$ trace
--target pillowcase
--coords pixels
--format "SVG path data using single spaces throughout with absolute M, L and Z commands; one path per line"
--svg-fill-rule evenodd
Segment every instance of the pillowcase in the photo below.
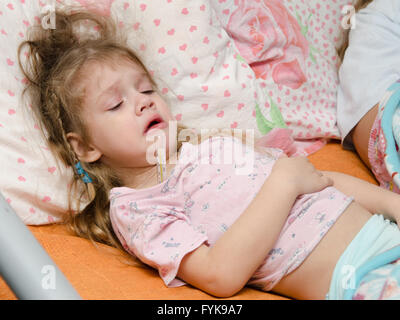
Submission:
M 256 128 L 254 109 L 258 87 L 258 83 L 255 79 L 253 72 L 237 53 L 230 38 L 221 26 L 208 0 L 188 1 L 136 1 L 128 3 L 118 0 L 113 2 L 110 10 L 112 15 L 118 18 L 130 32 L 129 44 L 136 51 L 143 62 L 149 69 L 161 92 L 168 101 L 176 120 L 188 127 L 201 128 Z M 78 0 L 82 3 L 89 1 Z M 259 136 L 259 132 L 254 133 Z
M 250 65 L 263 88 L 263 95 L 268 95 L 281 111 L 287 125 L 293 132 L 294 138 L 298 139 L 327 138 L 340 138 L 336 122 L 336 97 L 338 82 L 337 70 L 339 59 L 336 50 L 341 44 L 344 29 L 341 25 L 342 20 L 347 18 L 341 13 L 344 5 L 351 4 L 351 1 L 339 0 L 331 1 L 317 0 L 219 0 L 211 2 L 223 27 L 233 39 L 236 46 L 241 55 Z M 260 108 L 261 113 L 266 114 L 269 108 Z
M 56 161 L 47 147 L 39 132 L 38 127 L 33 121 L 29 111 L 29 99 L 22 103 L 21 96 L 25 81 L 18 65 L 17 52 L 18 45 L 24 38 L 27 27 L 41 22 L 38 17 L 45 5 L 39 1 L 8 0 L 1 3 L 0 8 L 0 32 L 1 42 L 6 45 L 2 45 L 0 64 L 0 101 L 2 108 L 0 115 L 0 139 L 1 169 L 0 190 L 12 207 L 26 224 L 44 224 L 59 221 L 67 206 L 67 181 L 72 177 L 72 172 Z

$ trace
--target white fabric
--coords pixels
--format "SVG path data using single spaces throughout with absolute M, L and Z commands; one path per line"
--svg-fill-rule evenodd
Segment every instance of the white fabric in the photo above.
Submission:
M 1 41 L 0 62 L 0 102 L 2 107 L 0 114 L 0 191 L 25 224 L 33 225 L 51 223 L 59 220 L 65 213 L 67 206 L 67 185 L 72 176 L 72 171 L 68 170 L 52 156 L 39 132 L 38 127 L 30 115 L 29 100 L 22 101 L 21 94 L 26 80 L 19 69 L 17 57 L 17 49 L 20 42 L 24 39 L 27 27 L 40 22 L 38 15 L 44 11 L 40 1 L 9 0 L 0 2 L 0 37 Z M 21 53 L 22 59 L 27 48 Z
M 344 57 L 343 63 L 339 71 L 339 79 L 340 83 L 338 91 L 337 112 L 338 125 L 344 147 L 351 147 L 352 143 L 348 134 L 368 111 L 381 100 L 384 93 L 393 82 L 400 78 L 400 2 L 396 0 L 375 0 L 356 14 L 355 28 L 350 30 L 349 46 Z

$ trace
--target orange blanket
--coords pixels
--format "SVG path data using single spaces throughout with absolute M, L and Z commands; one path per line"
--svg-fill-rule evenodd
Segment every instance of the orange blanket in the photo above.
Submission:
M 56 225 L 29 227 L 35 236 L 79 293 L 83 299 L 195 299 L 199 300 L 215 298 L 197 289 L 187 286 L 176 288 L 166 288 L 156 272 L 147 268 L 128 266 L 121 261 L 121 256 L 116 249 L 100 244 L 96 247 L 90 241 L 69 235 L 64 227 Z M 376 184 L 374 178 L 355 153 L 343 150 L 338 142 L 331 142 L 316 153 L 309 157 L 313 164 L 320 170 L 338 171 L 349 174 Z M 260 299 L 267 300 L 286 298 L 270 293 L 263 292 L 250 288 L 245 288 L 236 295 L 229 299 Z M 0 299 L 16 299 L 14 294 L 0 277 Z

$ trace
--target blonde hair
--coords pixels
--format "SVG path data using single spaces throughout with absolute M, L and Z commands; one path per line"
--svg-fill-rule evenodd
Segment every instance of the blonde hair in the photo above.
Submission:
M 84 10 L 80 7 L 69 6 L 62 9 L 57 8 L 55 12 L 56 29 L 45 29 L 38 25 L 33 26 L 28 30 L 27 39 L 18 46 L 18 61 L 22 72 L 28 81 L 21 95 L 29 94 L 32 102 L 31 109 L 51 152 L 68 167 L 74 167 L 78 160 L 65 135 L 69 132 L 75 132 L 81 136 L 84 143 L 89 141 L 89 136 L 84 122 L 80 115 L 80 110 L 84 96 L 84 89 L 76 86 L 83 75 L 81 71 L 87 62 L 110 62 L 116 55 L 124 57 L 139 64 L 147 71 L 144 66 L 127 44 L 127 40 L 112 20 Z M 122 182 L 112 169 L 97 161 L 92 163 L 80 163 L 94 181 L 90 184 L 84 184 L 75 170 L 68 192 L 68 214 L 64 221 L 76 235 L 118 248 L 125 252 L 113 231 L 109 215 L 109 191 L 114 187 L 122 187 Z M 85 38 L 78 30 L 82 23 L 96 26 L 98 32 L 96 37 L 91 36 Z M 72 206 L 74 191 L 78 209 L 85 198 L 90 200 L 83 210 L 77 213 L 72 210 Z M 21 56 L 21 52 L 27 45 L 28 53 L 24 66 Z
M 338 50 L 338 54 L 340 58 L 340 61 L 343 61 L 345 53 L 348 47 L 349 43 L 349 35 L 350 29 L 346 29 L 348 30 L 345 30 L 343 42 L 341 46 Z M 357 12 L 362 9 L 368 6 L 373 0 L 359 0 L 354 4 L 355 12 Z

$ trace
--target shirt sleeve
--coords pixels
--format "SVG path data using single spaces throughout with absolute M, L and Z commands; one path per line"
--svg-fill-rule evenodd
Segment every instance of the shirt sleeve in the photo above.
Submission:
M 125 213 L 119 212 L 117 207 L 110 211 L 111 220 L 114 230 L 126 250 L 137 257 L 144 263 L 158 270 L 160 276 L 168 287 L 174 287 L 184 285 L 184 282 L 176 278 L 177 273 L 181 262 L 184 256 L 201 246 L 207 239 L 205 232 L 191 224 L 189 219 L 184 213 L 173 210 L 166 212 L 159 212 L 155 210 L 151 213 L 135 214 L 135 216 Z

